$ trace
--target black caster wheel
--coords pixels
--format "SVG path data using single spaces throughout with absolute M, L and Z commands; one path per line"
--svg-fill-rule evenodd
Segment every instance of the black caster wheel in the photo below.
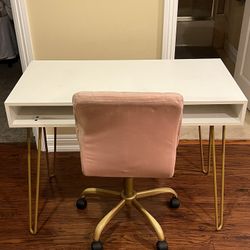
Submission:
M 180 206 L 180 200 L 176 197 L 172 197 L 170 201 L 169 200 L 169 204 L 170 208 L 179 208 Z
M 101 241 L 93 241 L 91 245 L 91 250 L 103 250 L 103 246 Z
M 87 206 L 87 200 L 85 198 L 81 198 L 77 200 L 76 203 L 76 207 L 81 210 L 85 209 Z
M 168 250 L 168 245 L 166 241 L 158 241 L 156 244 L 156 249 L 159 250 Z

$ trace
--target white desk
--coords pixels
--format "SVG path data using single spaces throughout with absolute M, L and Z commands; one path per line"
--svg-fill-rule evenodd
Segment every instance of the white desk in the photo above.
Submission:
M 238 125 L 243 123 L 246 110 L 247 100 L 230 74 L 220 59 L 203 60 L 144 60 L 122 61 L 33 61 L 29 66 L 5 102 L 7 116 L 10 127 L 74 127 L 74 118 L 72 112 L 72 98 L 73 94 L 79 91 L 105 91 L 140 92 L 176 92 L 181 93 L 184 97 L 184 110 L 183 125 Z
M 29 212 L 30 232 L 34 234 L 37 232 L 37 222 L 39 189 L 41 128 L 50 127 L 73 127 L 75 123 L 72 110 L 72 95 L 79 91 L 111 91 L 134 92 L 178 92 L 184 96 L 184 109 L 183 126 L 195 125 L 199 126 L 204 125 L 210 125 L 209 142 L 209 163 L 212 156 L 214 180 L 216 229 L 220 230 L 223 225 L 224 181 L 225 139 L 225 125 L 241 125 L 244 121 L 247 105 L 247 100 L 234 80 L 220 59 L 196 59 L 194 60 L 148 60 L 114 61 L 33 61 L 29 66 L 5 102 L 6 111 L 10 127 L 24 127 L 28 128 L 39 127 L 39 137 L 37 171 L 37 185 L 34 224 L 32 220 L 31 192 L 30 155 L 30 139 L 28 145 Z M 219 125 L 223 127 L 222 149 L 222 187 L 220 209 L 219 213 L 217 194 L 216 163 L 214 132 L 214 125 Z M 202 160 L 203 172 L 208 174 L 209 170 L 204 168 L 204 160 Z M 201 154 L 203 158 L 203 151 L 201 142 Z

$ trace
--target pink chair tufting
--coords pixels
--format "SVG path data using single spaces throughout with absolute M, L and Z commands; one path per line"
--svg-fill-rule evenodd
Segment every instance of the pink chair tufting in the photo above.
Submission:
M 100 236 L 104 228 L 124 205 L 132 205 L 146 217 L 155 230 L 158 237 L 158 241 L 156 245 L 157 250 L 164 250 L 168 249 L 164 234 L 160 225 L 142 206 L 139 202 L 138 199 L 163 193 L 171 193 L 173 196 L 170 202 L 170 206 L 176 208 L 180 205 L 176 192 L 170 188 L 158 188 L 140 192 L 136 192 L 133 187 L 133 177 L 166 178 L 172 177 L 174 173 L 176 157 L 176 149 L 178 145 L 180 128 L 182 119 L 183 103 L 183 99 L 181 95 L 174 93 L 132 93 L 110 92 L 78 92 L 73 97 L 73 105 L 76 124 L 76 129 L 80 147 L 81 162 L 83 174 L 87 176 L 116 177 L 124 177 L 124 186 L 121 193 L 113 191 L 96 188 L 88 188 L 83 191 L 81 197 L 76 204 L 78 209 L 84 209 L 87 205 L 86 196 L 91 194 L 121 196 L 121 201 L 100 221 L 95 230 L 94 239 L 91 246 L 93 250 L 103 249 Z

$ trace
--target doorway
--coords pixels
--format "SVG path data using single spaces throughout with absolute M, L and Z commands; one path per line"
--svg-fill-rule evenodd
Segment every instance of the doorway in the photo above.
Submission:
M 16 84 L 22 73 L 21 65 L 18 54 L 18 49 L 17 45 L 14 25 L 13 21 L 11 5 L 9 0 L 0 0 L 0 124 L 1 122 L 0 131 L 0 143 L 21 142 L 26 141 L 25 131 L 21 129 L 10 129 L 8 126 L 7 119 L 4 106 L 4 102 L 7 97 Z
M 14 26 L 12 11 L 11 7 L 10 0 L 0 0 L 0 60 L 2 61 L 6 61 L 10 62 L 18 56 L 18 50 L 17 43 Z
M 244 8 L 244 1 L 234 0 L 179 0 L 178 11 L 177 36 L 176 39 L 176 51 L 175 58 L 179 59 L 198 58 L 222 58 L 232 75 L 233 74 L 236 61 L 239 40 Z

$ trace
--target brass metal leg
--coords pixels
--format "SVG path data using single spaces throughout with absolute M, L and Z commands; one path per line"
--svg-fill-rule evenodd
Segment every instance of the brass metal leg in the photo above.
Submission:
M 35 205 L 34 219 L 34 223 L 33 224 L 32 213 L 32 193 L 31 186 L 32 182 L 31 177 L 31 132 L 32 128 L 28 128 L 27 132 L 27 136 L 28 156 L 28 185 L 29 213 L 29 229 L 31 234 L 35 234 L 37 233 L 38 215 L 39 197 L 40 179 L 40 170 L 41 150 L 41 142 L 42 130 L 40 127 L 39 130 L 38 142 L 37 159 L 37 176 L 36 180 Z
M 55 160 L 56 150 L 56 146 L 54 146 L 54 155 L 53 168 L 51 172 L 50 168 L 49 155 L 48 149 L 47 138 L 46 129 L 44 126 L 43 131 L 44 137 L 44 141 L 46 153 L 46 161 L 47 169 L 49 180 L 51 180 L 51 178 L 55 177 Z M 54 144 L 56 144 L 56 143 L 54 140 Z M 57 139 L 53 139 L 55 140 Z
M 173 194 L 176 198 L 178 197 L 177 193 L 171 188 L 164 187 L 162 188 L 157 188 L 153 189 L 140 192 L 139 191 L 136 195 L 136 199 L 143 198 L 151 196 L 153 196 L 165 193 L 169 193 Z
M 99 241 L 101 234 L 105 227 L 109 222 L 122 208 L 125 204 L 126 203 L 125 200 L 121 200 L 110 212 L 103 217 L 103 218 L 98 224 L 95 230 L 94 236 L 94 240 L 97 241 Z
M 57 147 L 57 129 L 58 128 L 54 127 L 54 152 L 53 167 L 53 173 L 52 171 L 53 176 L 55 176 L 56 166 L 56 161 Z
M 50 168 L 49 155 L 48 149 L 47 138 L 46 128 L 44 126 L 43 128 L 44 142 L 45 148 L 46 158 L 46 162 L 48 177 L 51 178 L 50 172 Z
M 215 142 L 214 131 L 214 126 L 211 126 L 210 128 L 212 136 L 212 149 L 213 167 L 214 193 L 215 213 L 215 218 L 216 230 L 218 231 L 222 229 L 223 225 L 224 204 L 224 199 L 225 179 L 225 136 L 226 128 L 224 125 L 222 128 L 222 156 L 221 175 L 221 193 L 220 206 L 219 208 L 218 196 L 217 179 L 217 175 L 216 156 Z
M 201 131 L 201 126 L 198 127 L 199 131 L 199 135 L 200 149 L 201 164 L 202 168 L 202 172 L 207 175 L 208 175 L 210 171 L 211 159 L 211 152 L 212 148 L 211 139 L 211 130 L 209 130 L 209 137 L 208 154 L 208 165 L 206 170 L 205 165 L 204 156 L 203 145 Z
M 139 212 L 143 214 L 145 218 L 149 221 L 151 225 L 154 229 L 157 235 L 159 240 L 161 241 L 165 240 L 165 237 L 162 229 L 160 225 L 150 213 L 135 199 L 132 202 L 133 204 Z
M 108 196 L 106 195 L 111 196 L 121 196 L 120 192 L 113 191 L 104 189 L 96 188 L 89 188 L 85 189 L 82 193 L 82 197 L 86 196 L 87 195 L 95 195 Z

